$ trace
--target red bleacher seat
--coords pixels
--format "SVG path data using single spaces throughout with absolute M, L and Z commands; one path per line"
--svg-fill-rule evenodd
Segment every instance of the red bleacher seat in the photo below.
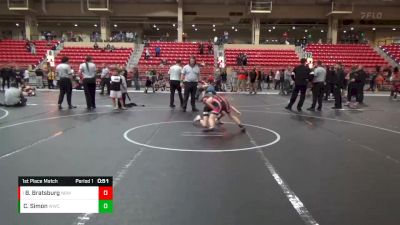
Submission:
M 328 65 L 332 65 L 339 62 L 346 66 L 360 65 L 371 68 L 377 66 L 387 66 L 388 64 L 378 53 L 374 51 L 372 47 L 366 44 L 339 44 L 335 45 L 329 44 L 309 44 L 304 50 L 312 53 L 313 59 L 314 61 L 319 60 Z
M 282 50 L 260 49 L 225 49 L 226 66 L 234 66 L 233 69 L 241 69 L 237 64 L 237 56 L 241 53 L 246 53 L 248 60 L 247 64 L 249 68 L 256 66 L 265 72 L 269 70 L 274 70 L 286 68 L 288 66 L 295 66 L 299 63 L 299 59 L 294 50 Z
M 133 49 L 131 48 L 116 49 L 111 52 L 107 51 L 103 52 L 102 50 L 96 50 L 90 47 L 65 47 L 57 56 L 55 62 L 56 64 L 60 63 L 63 56 L 69 56 L 69 63 L 74 70 L 78 69 L 79 64 L 83 63 L 87 55 L 93 56 L 93 62 L 100 65 L 97 66 L 101 68 L 101 64 L 108 64 L 106 65 L 115 64 L 119 64 L 120 66 L 124 66 L 128 63 L 131 53 L 132 55 Z
M 46 54 L 47 50 L 50 50 L 55 45 L 59 42 L 55 40 L 50 42 L 52 44 L 48 46 L 48 42 L 44 40 L 34 41 L 36 48 L 36 55 L 33 55 L 25 49 L 25 45 L 26 41 L 24 40 L 4 40 L 0 42 L 0 65 L 4 65 L 11 64 L 17 67 L 28 67 L 28 65 L 36 65 L 43 60 Z
M 199 63 L 204 62 L 206 66 L 201 68 L 201 76 L 207 76 L 214 73 L 214 54 L 208 54 L 208 43 L 203 43 L 204 47 L 204 54 L 200 55 L 199 53 L 198 44 L 200 43 L 187 43 L 165 42 L 150 42 L 148 47 L 150 54 L 150 58 L 147 60 L 145 60 L 145 50 L 148 48 L 145 48 L 141 57 L 139 61 L 139 71 L 141 75 L 151 68 L 156 68 L 157 72 L 160 72 L 166 75 L 170 66 L 160 67 L 161 60 L 166 60 L 168 65 L 174 64 L 177 59 L 181 59 L 183 64 L 188 63 L 190 56 L 195 56 Z M 158 45 L 161 49 L 160 57 L 155 57 L 155 49 Z
M 393 44 L 389 45 L 381 46 L 381 49 L 387 53 L 392 59 L 398 63 L 400 63 L 400 44 Z

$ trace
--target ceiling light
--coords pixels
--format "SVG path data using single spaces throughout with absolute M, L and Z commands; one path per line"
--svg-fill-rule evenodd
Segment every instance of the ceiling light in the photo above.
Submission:
M 196 28 L 193 30 L 197 31 L 199 29 Z
M 371 29 L 374 31 L 377 29 L 374 27 Z
M 354 27 L 349 28 L 353 31 L 354 29 Z
M 321 33 L 324 33 L 324 30 L 321 30 Z
M 305 32 L 306 33 L 309 31 L 306 29 Z
M 296 29 L 294 25 L 292 28 L 294 31 Z
M 174 27 L 177 25 L 175 24 L 171 25 Z
M 79 26 L 77 25 L 79 24 L 74 24 L 75 27 Z
M 237 30 L 239 29 L 235 29 L 235 32 L 239 31 Z
M 114 27 L 118 27 L 118 25 L 116 24 L 114 24 Z
M 94 27 L 97 27 L 99 25 L 95 24 L 94 23 Z
M 157 27 L 154 23 L 153 27 L 156 28 Z
M 157 31 L 159 31 L 159 28 L 157 28 Z
M 272 32 L 271 28 L 270 30 L 269 28 L 268 32 Z
M 19 27 L 19 23 L 16 23 L 16 26 Z
M 275 29 L 275 26 L 273 26 L 272 29 Z
M 216 27 L 215 23 L 214 25 L 213 23 L 213 27 Z
M 214 27 L 213 31 L 215 32 L 216 30 Z
M 348 31 L 344 30 L 343 33 L 346 33 Z
M 396 28 L 391 29 L 394 31 L 396 31 Z
M 192 24 L 192 27 L 195 27 L 195 24 Z
M 236 29 L 234 28 L 236 27 L 232 26 L 232 30 Z

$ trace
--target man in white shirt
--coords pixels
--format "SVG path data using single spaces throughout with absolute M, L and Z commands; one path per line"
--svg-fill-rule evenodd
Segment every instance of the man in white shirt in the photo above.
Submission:
M 11 86 L 9 89 L 5 90 L 5 100 L 4 104 L 0 104 L 0 106 L 12 107 L 16 107 L 25 106 L 27 101 L 27 100 L 23 95 L 21 90 L 17 88 L 17 84 L 13 82 L 12 84 L 11 82 Z
M 183 106 L 183 101 L 181 83 L 181 79 L 180 81 L 182 69 L 181 65 L 181 61 L 182 60 L 178 59 L 175 65 L 171 66 L 168 73 L 170 77 L 170 92 L 171 90 L 170 99 L 170 107 L 173 108 L 175 107 L 174 102 L 175 90 L 177 90 L 180 101 L 181 107 Z
M 182 70 L 181 79 L 184 83 L 184 96 L 183 107 L 182 105 L 183 112 L 186 112 L 187 103 L 188 103 L 189 96 L 190 94 L 192 109 L 193 113 L 198 111 L 195 104 L 195 100 L 200 73 L 200 69 L 196 62 L 196 59 L 193 55 L 191 58 L 190 56 L 189 64 L 184 66 Z
M 107 95 L 111 94 L 110 93 L 110 78 L 109 71 L 108 67 L 104 64 L 103 63 L 103 68 L 101 74 L 101 83 L 100 81 L 101 90 L 100 94 L 103 95 L 104 93 L 104 87 L 107 86 Z
M 86 100 L 88 110 L 92 110 L 96 108 L 95 100 L 96 84 L 96 65 L 92 62 L 92 58 L 91 56 L 87 56 L 85 60 L 85 63 L 82 63 L 79 68 L 79 72 L 83 77 L 83 82 L 84 92 Z
M 59 80 L 59 84 L 60 92 L 58 102 L 58 107 L 60 111 L 62 108 L 62 104 L 65 94 L 67 95 L 67 101 L 70 109 L 76 108 L 77 107 L 72 105 L 72 88 L 73 90 L 72 83 L 73 73 L 71 68 L 69 64 L 68 65 L 69 59 L 69 58 L 65 56 L 61 59 L 61 64 L 57 65 L 56 70 L 57 76 Z

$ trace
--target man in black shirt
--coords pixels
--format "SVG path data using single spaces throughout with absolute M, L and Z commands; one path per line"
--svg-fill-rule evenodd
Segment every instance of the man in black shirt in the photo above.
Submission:
M 2 68 L 1 70 L 2 84 L 2 88 L 3 92 L 5 89 L 6 83 L 7 81 L 7 88 L 10 88 L 10 76 L 9 69 L 7 68 Z
M 327 101 L 329 100 L 331 93 L 333 93 L 335 82 L 336 79 L 337 81 L 336 72 L 333 66 L 329 66 L 327 69 L 326 81 L 325 88 L 325 96 L 324 100 Z
M 335 76 L 333 76 L 331 81 L 333 85 L 333 89 L 332 91 L 334 96 L 335 102 L 335 106 L 331 108 L 333 109 L 341 109 L 342 107 L 342 102 L 341 89 L 345 88 L 344 87 L 345 79 L 345 74 L 342 68 L 341 64 L 337 64 L 335 69 Z
M 364 70 L 362 65 L 359 65 L 358 68 L 358 72 L 357 70 L 358 75 L 355 80 L 356 84 L 357 92 L 358 93 L 357 98 L 357 102 L 361 104 L 363 103 L 364 95 L 364 88 L 366 81 L 367 75 L 365 71 Z
M 357 99 L 359 95 L 357 86 L 356 81 L 357 76 L 358 78 L 357 68 L 354 66 L 353 65 L 352 70 L 349 75 L 349 79 L 347 95 L 347 103 L 344 105 L 349 106 L 350 106 L 351 100 L 354 95 Z
M 307 60 L 303 57 L 300 62 L 302 64 L 294 68 L 292 75 L 293 73 L 293 78 L 295 82 L 295 86 L 289 103 L 285 108 L 285 109 L 292 110 L 292 107 L 296 100 L 299 93 L 300 92 L 301 93 L 299 101 L 297 105 L 297 109 L 300 113 L 302 110 L 302 108 L 305 98 L 306 91 L 309 78 L 311 72 L 310 68 L 308 68 L 306 64 Z

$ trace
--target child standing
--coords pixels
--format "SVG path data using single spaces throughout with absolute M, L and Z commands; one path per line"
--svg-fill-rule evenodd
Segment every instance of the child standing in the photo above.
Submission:
M 121 107 L 124 111 L 126 108 L 124 104 L 122 99 L 122 95 L 121 86 L 126 89 L 128 87 L 124 78 L 123 80 L 116 70 L 116 68 L 112 68 L 110 72 L 111 72 L 110 90 L 111 90 L 110 95 L 110 96 L 112 99 L 113 106 L 116 111 L 118 108 L 118 101 L 120 102 L 121 106 Z

